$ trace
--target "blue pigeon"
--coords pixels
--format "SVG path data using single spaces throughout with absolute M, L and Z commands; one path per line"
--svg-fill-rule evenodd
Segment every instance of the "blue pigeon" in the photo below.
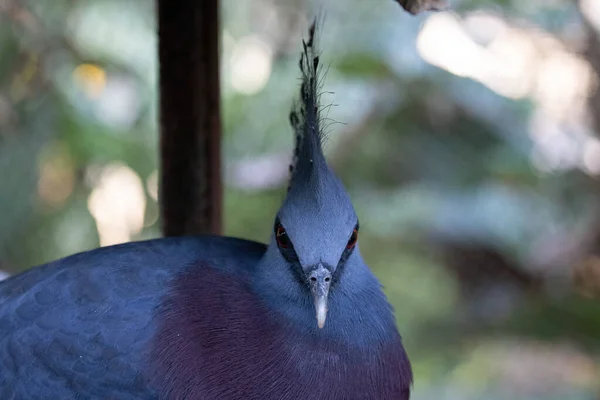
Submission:
M 300 64 L 302 79 L 299 101 L 290 116 L 296 143 L 288 193 L 274 220 L 273 234 L 268 245 L 240 239 L 215 236 L 167 238 L 118 245 L 81 253 L 27 271 L 0 283 L 0 400 L 130 399 L 267 400 L 317 399 L 408 400 L 412 379 L 411 367 L 396 327 L 393 312 L 378 282 L 361 257 L 358 242 L 359 222 L 347 192 L 327 164 L 322 150 L 323 134 L 320 125 L 318 84 L 320 67 L 315 48 L 315 26 L 313 22 L 308 41 L 304 41 Z

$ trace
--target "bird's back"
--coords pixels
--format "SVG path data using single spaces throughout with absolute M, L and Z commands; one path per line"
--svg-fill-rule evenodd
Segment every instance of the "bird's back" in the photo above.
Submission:
M 200 268 L 206 265 L 243 280 L 263 254 L 265 245 L 237 239 L 216 237 L 161 239 L 103 248 L 79 254 L 35 268 L 0 283 L 0 399 L 146 399 L 153 398 L 142 369 L 148 359 L 149 343 L 155 332 L 154 312 L 163 300 L 173 279 L 188 267 Z

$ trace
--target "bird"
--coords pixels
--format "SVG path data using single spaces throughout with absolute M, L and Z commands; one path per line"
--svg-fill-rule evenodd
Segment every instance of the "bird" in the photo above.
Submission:
M 0 400 L 94 399 L 255 400 L 353 400 L 408 400 L 413 382 L 411 365 L 396 323 L 394 310 L 383 291 L 382 285 L 363 260 L 359 247 L 359 221 L 348 193 L 325 159 L 320 98 L 321 61 L 316 42 L 321 25 L 313 22 L 303 43 L 300 59 L 301 85 L 289 117 L 295 139 L 289 185 L 274 219 L 268 243 L 215 235 L 161 238 L 102 247 L 32 268 L 0 283 Z

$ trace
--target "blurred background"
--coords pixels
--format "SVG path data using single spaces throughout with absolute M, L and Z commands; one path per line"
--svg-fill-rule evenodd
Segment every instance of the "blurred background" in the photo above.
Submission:
M 452 11 L 411 17 L 392 0 L 222 0 L 222 85 L 224 134 L 225 234 L 266 241 L 271 233 L 274 214 L 284 196 L 293 136 L 287 122 L 288 111 L 298 88 L 297 59 L 309 16 L 320 10 L 326 14 L 321 43 L 323 61 L 328 67 L 322 100 L 329 114 L 327 156 L 350 192 L 361 221 L 361 252 L 382 282 L 393 305 L 415 372 L 414 399 L 448 400 L 503 399 L 600 399 L 600 94 L 600 0 L 452 0 Z M 0 0 L 0 268 L 2 277 L 85 249 L 161 236 L 158 205 L 157 42 L 154 2 L 147 0 Z

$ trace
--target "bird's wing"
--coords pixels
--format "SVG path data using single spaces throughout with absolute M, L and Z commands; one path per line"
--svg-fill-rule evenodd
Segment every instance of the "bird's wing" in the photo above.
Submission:
M 167 270 L 158 268 L 145 268 L 144 258 L 150 256 L 136 252 L 118 251 L 82 254 L 52 263 L 11 278 L 0 284 L 0 399 L 64 399 L 85 398 L 147 399 L 151 397 L 139 372 L 144 355 L 144 346 L 152 332 L 152 312 L 168 279 Z
M 155 326 L 154 315 L 161 302 L 172 279 L 178 272 L 192 265 L 200 265 L 202 260 L 234 273 L 245 273 L 264 254 L 265 246 L 254 242 L 222 237 L 205 237 L 201 238 L 169 238 L 102 248 L 56 261 L 12 277 L 0 283 L 0 399 L 88 399 L 153 399 L 141 371 L 149 356 L 149 343 L 154 333 Z

